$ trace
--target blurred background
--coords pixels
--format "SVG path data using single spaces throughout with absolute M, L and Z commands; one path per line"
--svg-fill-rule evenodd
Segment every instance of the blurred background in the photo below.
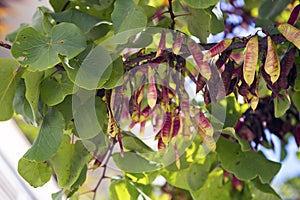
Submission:
M 33 188 L 18 175 L 17 168 L 18 161 L 30 146 L 29 140 L 25 137 L 23 133 L 16 124 L 14 119 L 4 122 L 0 122 L 0 133 L 1 135 L 0 146 L 0 199 L 3 200 L 45 200 L 52 199 L 51 194 L 59 191 L 59 189 L 54 179 L 53 179 L 43 187 L 39 188 Z M 19 27 L 20 23 L 30 23 L 32 15 L 35 11 L 37 7 L 42 5 L 50 7 L 47 0 L 38 1 L 36 0 L 0 0 L 0 37 L 3 42 L 7 33 L 11 32 Z M 11 57 L 8 49 L 0 48 L 0 57 Z M 24 128 L 29 131 L 29 128 Z

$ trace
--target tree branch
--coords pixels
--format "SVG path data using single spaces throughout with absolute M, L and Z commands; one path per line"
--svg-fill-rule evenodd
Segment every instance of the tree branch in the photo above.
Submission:
M 0 41 L 0 46 L 7 49 L 11 49 L 11 45 L 6 43 L 2 41 Z
M 155 52 L 151 52 L 151 53 L 145 55 L 139 56 L 135 58 L 125 61 L 125 65 L 129 65 L 136 64 L 140 62 L 147 61 L 152 61 L 150 60 L 156 57 L 156 53 Z M 226 51 L 230 51 L 232 50 L 245 48 L 249 38 L 241 41 L 237 41 L 232 43 L 226 50 Z M 280 34 L 275 34 L 277 35 L 270 35 L 272 39 L 275 44 L 280 44 L 288 41 Z M 267 37 L 266 37 L 259 39 L 259 48 L 263 48 L 261 49 L 267 48 Z M 199 43 L 199 46 L 202 47 L 203 50 L 208 50 L 218 43 L 209 43 L 207 44 Z M 188 53 L 188 48 L 186 45 L 182 45 L 182 52 L 184 52 L 184 55 L 187 51 Z M 166 51 L 164 52 L 170 53 L 171 51 L 171 49 L 166 49 Z

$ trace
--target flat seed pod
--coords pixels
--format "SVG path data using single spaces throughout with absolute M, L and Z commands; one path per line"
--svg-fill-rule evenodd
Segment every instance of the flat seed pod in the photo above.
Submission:
M 179 115 L 176 115 L 174 118 L 173 122 L 172 137 L 176 137 L 177 136 L 180 129 L 180 120 Z
M 202 112 L 199 112 L 198 124 L 198 128 L 207 135 L 212 136 L 213 136 L 214 131 L 212 126 L 211 124 Z
M 161 131 L 161 135 L 162 141 L 165 143 L 163 144 L 168 144 L 171 138 L 170 137 L 171 134 L 170 134 L 172 123 L 172 116 L 170 112 L 167 112 L 166 114 L 165 121 L 163 127 Z
M 257 36 L 255 36 L 251 38 L 250 39 L 246 45 L 246 47 L 244 57 L 243 74 L 245 82 L 250 86 L 253 83 L 255 75 L 258 58 L 258 40 Z
M 148 104 L 151 107 L 149 108 L 154 108 L 155 104 L 156 106 L 157 98 L 157 90 L 155 85 L 155 81 L 154 72 L 151 67 L 149 67 L 148 72 L 149 79 L 148 90 L 147 96 Z
M 267 74 L 270 75 L 271 79 L 272 84 L 273 83 L 277 81 L 280 75 L 280 61 L 277 52 L 276 47 L 270 36 L 267 37 L 268 45 L 267 55 L 266 58 L 264 68 Z
M 160 56 L 162 53 L 164 49 L 165 51 L 166 43 L 166 34 L 164 30 L 163 30 L 161 34 L 161 36 L 160 41 L 158 46 L 158 50 L 156 54 L 156 57 Z
M 209 80 L 211 76 L 211 71 L 210 67 L 207 62 L 204 62 L 203 59 L 203 54 L 198 44 L 192 40 L 188 40 L 188 48 L 194 59 L 198 68 L 197 68 L 198 70 L 205 79 Z
M 300 49 L 300 30 L 293 26 L 289 24 L 280 24 L 278 27 L 279 32 L 282 33 L 282 34 L 285 38 L 291 42 L 299 49 Z
M 232 39 L 225 39 L 223 40 L 214 46 L 206 52 L 203 58 L 203 61 L 209 60 L 208 59 L 213 57 L 227 49 L 231 44 L 232 43 Z
M 180 51 L 182 45 L 183 39 L 184 38 L 180 32 L 177 32 L 176 35 L 175 41 L 172 46 L 172 50 L 174 54 L 178 55 Z

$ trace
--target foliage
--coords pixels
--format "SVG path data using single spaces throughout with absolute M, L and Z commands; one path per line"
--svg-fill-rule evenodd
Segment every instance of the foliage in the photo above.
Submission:
M 38 127 L 38 133 L 31 147 L 19 161 L 18 170 L 21 176 L 34 187 L 40 187 L 50 180 L 51 174 L 55 175 L 62 190 L 52 195 L 53 199 L 61 199 L 63 195 L 74 199 L 91 192 L 95 197 L 104 178 L 110 178 L 109 192 L 111 199 L 251 199 L 281 199 L 269 184 L 280 169 L 280 163 L 271 162 L 258 149 L 259 145 L 274 149 L 273 141 L 264 134 L 267 129 L 281 140 L 283 148 L 289 135 L 294 136 L 299 147 L 300 141 L 299 99 L 300 95 L 300 53 L 299 48 L 300 26 L 298 18 L 300 1 L 266 0 L 260 2 L 245 0 L 244 5 L 240 1 L 192 0 L 160 0 L 50 0 L 53 9 L 39 7 L 33 17 L 31 24 L 23 25 L 5 38 L 13 45 L 1 42 L 0 46 L 9 49 L 14 59 L 0 58 L 0 121 L 9 120 L 15 113 L 21 115 L 25 122 Z M 103 170 L 94 189 L 78 193 L 84 183 L 88 172 L 99 168 Z M 122 175 L 107 177 L 107 169 L 112 159 Z M 234 34 L 244 28 L 253 29 L 255 25 L 258 31 L 245 37 Z M 164 177 L 165 183 L 160 186 L 152 184 L 157 177 Z M 220 43 L 207 43 L 209 36 L 215 35 Z M 240 23 L 234 23 L 230 16 L 238 17 Z

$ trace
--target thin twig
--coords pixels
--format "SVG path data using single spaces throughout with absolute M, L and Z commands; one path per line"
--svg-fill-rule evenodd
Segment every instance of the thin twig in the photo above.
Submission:
M 7 49 L 11 49 L 11 45 L 6 43 L 2 41 L 0 41 L 0 46 Z
M 96 198 L 97 191 L 103 179 L 107 178 L 106 173 L 107 169 L 107 165 L 112 155 L 114 146 L 115 146 L 116 142 L 117 142 L 115 138 L 112 138 L 112 142 L 111 142 L 107 152 L 108 154 L 106 160 L 102 166 L 103 168 L 102 174 L 98 182 L 95 187 L 92 191 L 94 192 L 93 200 L 97 199 Z
M 145 55 L 139 56 L 130 60 L 127 60 L 124 64 L 128 66 L 134 64 L 138 64 L 141 62 L 145 61 L 149 61 L 149 63 L 152 59 L 156 58 L 156 52 L 152 52 L 150 53 Z M 247 43 L 249 39 L 243 39 L 245 40 L 233 42 L 226 50 L 226 51 L 230 51 L 236 49 L 240 49 L 245 48 Z M 272 39 L 275 44 L 280 44 L 288 41 L 282 36 L 283 35 L 277 34 L 275 35 L 270 35 Z M 267 37 L 266 37 L 259 39 L 259 46 L 262 50 L 263 49 L 267 48 Z M 199 43 L 199 46 L 202 47 L 203 50 L 208 50 L 218 43 L 209 43 L 207 44 Z M 186 45 L 182 45 L 182 51 L 185 55 L 188 51 L 188 47 Z M 171 49 L 166 49 L 168 50 L 164 51 L 166 53 L 172 53 Z
M 170 26 L 170 29 L 173 30 L 174 30 L 175 26 L 175 19 L 176 17 L 173 11 L 172 0 L 168 0 L 169 4 L 169 8 L 168 11 L 169 11 L 172 22 Z
M 71 2 L 72 1 L 67 1 L 63 7 L 62 6 L 61 12 L 65 11 Z

